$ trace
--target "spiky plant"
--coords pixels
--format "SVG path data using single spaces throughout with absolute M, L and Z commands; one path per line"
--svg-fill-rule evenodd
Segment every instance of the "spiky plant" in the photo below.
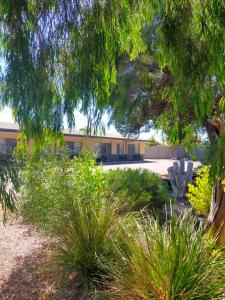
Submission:
M 136 229 L 132 232 L 124 227 L 123 230 L 124 243 L 117 247 L 117 254 L 118 264 L 111 265 L 109 269 L 112 274 L 114 279 L 111 285 L 111 293 L 113 299 L 154 299 L 161 300 L 184 299 L 223 299 L 225 292 L 225 262 L 223 249 L 216 248 L 214 240 L 204 233 L 201 225 L 198 227 L 195 219 L 187 213 L 183 216 L 172 216 L 171 221 L 162 226 L 157 221 L 147 217 L 141 220 L 136 220 Z

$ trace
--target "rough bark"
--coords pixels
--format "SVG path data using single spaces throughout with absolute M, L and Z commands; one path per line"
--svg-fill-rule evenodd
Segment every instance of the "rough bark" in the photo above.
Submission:
M 212 232 L 215 237 L 216 237 L 218 244 L 225 244 L 225 195 L 224 188 L 223 188 L 221 180 L 218 180 L 215 185 L 212 197 L 210 212 L 207 218 L 206 224 L 208 229 L 209 228 Z
M 213 235 L 216 237 L 218 244 L 225 244 L 225 195 L 224 186 L 221 184 L 224 178 L 223 174 L 220 179 L 218 179 L 214 186 L 210 211 L 206 221 L 206 228 L 212 231 Z M 220 135 L 224 130 L 224 120 L 215 120 L 206 120 L 205 125 L 211 145 L 215 152 L 217 149 L 217 142 Z M 224 147 L 225 149 L 225 144 Z

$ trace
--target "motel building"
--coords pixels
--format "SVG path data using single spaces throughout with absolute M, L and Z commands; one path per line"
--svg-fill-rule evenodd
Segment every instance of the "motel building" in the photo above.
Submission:
M 64 135 L 65 145 L 70 150 L 73 155 L 78 155 L 81 149 L 87 149 L 97 154 L 98 160 L 105 161 L 131 161 L 140 160 L 144 159 L 145 148 L 145 144 L 148 140 L 133 139 L 111 136 L 102 136 L 86 135 L 81 133 L 66 131 L 62 134 Z M 5 154 L 11 154 L 16 146 L 17 138 L 19 134 L 19 129 L 18 125 L 11 123 L 4 123 L 0 122 L 0 153 Z

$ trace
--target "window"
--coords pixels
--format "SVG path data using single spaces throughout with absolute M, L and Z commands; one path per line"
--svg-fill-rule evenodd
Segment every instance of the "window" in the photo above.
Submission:
M 68 141 L 64 144 L 66 144 L 66 146 L 71 153 L 75 154 L 79 154 L 79 153 L 81 149 L 81 143 L 76 141 L 77 142 L 70 141 Z
M 117 144 L 117 155 L 123 155 L 124 153 L 124 144 Z
M 139 144 L 135 144 L 135 154 L 139 154 Z
M 3 153 L 11 154 L 14 150 L 16 146 L 16 139 L 10 139 L 0 138 L 0 152 Z
M 139 154 L 139 145 L 137 144 L 128 144 L 128 154 L 130 155 Z
M 96 143 L 95 146 L 95 151 L 97 155 L 106 154 L 106 143 Z
M 16 139 L 6 139 L 6 153 L 12 153 L 16 147 Z
M 81 150 L 81 142 L 74 142 L 74 152 L 77 154 L 79 154 Z
M 70 141 L 66 141 L 68 142 L 65 142 L 66 148 L 71 152 L 75 151 L 74 150 L 74 143 Z
M 100 160 L 110 160 L 111 158 L 111 143 L 96 143 L 95 146 L 95 152 Z

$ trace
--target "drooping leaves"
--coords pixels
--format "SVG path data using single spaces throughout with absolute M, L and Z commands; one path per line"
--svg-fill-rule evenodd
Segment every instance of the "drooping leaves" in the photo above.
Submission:
M 93 1 L 83 1 L 45 0 L 37 1 L 17 0 L 15 1 L 3 1 L 0 8 L 1 46 L 2 52 L 5 62 L 5 71 L 3 75 L 3 89 L 2 100 L 3 104 L 12 107 L 15 118 L 25 132 L 35 137 L 39 135 L 46 127 L 55 132 L 61 131 L 63 124 L 63 116 L 66 114 L 70 128 L 74 127 L 74 110 L 81 101 L 82 111 L 87 112 L 90 101 L 95 99 L 100 110 L 107 105 L 110 85 L 114 83 L 118 53 L 126 52 L 133 58 L 145 47 L 142 37 L 141 30 L 143 23 L 150 16 L 146 6 L 147 1 L 122 0 L 104 1 L 99 0 Z

